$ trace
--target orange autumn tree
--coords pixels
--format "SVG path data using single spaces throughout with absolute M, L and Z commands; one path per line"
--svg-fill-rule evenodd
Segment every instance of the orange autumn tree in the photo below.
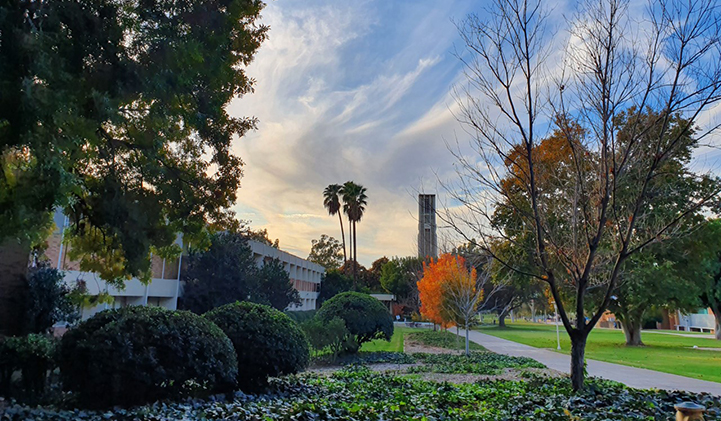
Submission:
M 431 259 L 430 263 L 424 265 L 423 278 L 417 283 L 421 304 L 420 312 L 428 320 L 443 327 L 447 327 L 455 323 L 463 325 L 465 323 L 459 321 L 457 307 L 450 304 L 457 301 L 450 296 L 457 296 L 464 287 L 468 286 L 478 298 L 483 296 L 476 288 L 476 270 L 467 271 L 465 259 L 461 257 L 449 254 L 443 254 L 437 259 Z M 474 312 L 478 303 L 475 303 Z
M 420 312 L 423 317 L 430 321 L 443 327 L 449 327 L 450 321 L 444 318 L 443 305 L 443 282 L 449 273 L 452 267 L 456 266 L 456 257 L 444 253 L 439 259 L 432 259 L 427 265 L 424 261 L 423 268 L 423 277 L 417 284 L 421 303 Z
M 469 331 L 474 321 L 479 306 L 483 298 L 483 283 L 477 276 L 477 272 L 475 268 L 468 269 L 462 257 L 456 257 L 455 264 L 451 269 L 442 283 L 442 314 L 444 318 L 450 320 L 457 326 L 462 327 L 465 331 L 465 353 L 469 356 Z

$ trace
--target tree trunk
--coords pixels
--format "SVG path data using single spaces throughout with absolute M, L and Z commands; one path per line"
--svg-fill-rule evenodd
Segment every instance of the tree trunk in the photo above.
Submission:
M 507 317 L 507 312 L 503 311 L 499 314 L 498 319 L 498 324 L 499 328 L 505 328 L 506 326 L 505 321 L 506 315 Z
M 339 217 L 341 232 L 342 236 L 343 252 L 344 259 L 344 263 L 347 262 L 346 245 L 345 239 L 345 235 L 342 222 L 342 213 L 340 210 L 338 213 Z
M 20 243 L 12 239 L 0 244 L 0 335 L 20 335 L 22 331 L 24 301 L 27 290 L 27 275 L 30 247 L 28 243 Z
M 466 322 L 465 336 L 466 336 L 465 346 L 465 350 L 466 356 L 469 356 L 469 331 L 468 322 Z
M 581 390 L 583 388 L 585 375 L 585 350 L 587 335 L 576 331 L 570 335 L 571 341 L 571 376 L 572 386 L 575 391 Z
M 354 273 L 354 281 L 357 285 L 357 270 L 358 266 L 357 259 L 357 240 L 356 221 L 353 221 L 353 255 L 354 265 L 353 269 Z
M 352 222 L 350 218 L 349 219 L 348 227 L 349 229 L 349 235 L 348 246 L 349 250 L 348 255 L 351 261 L 353 258 L 353 239 Z
M 641 338 L 641 320 L 635 320 L 627 317 L 622 321 L 622 325 L 623 329 L 626 339 L 626 346 L 642 346 L 644 345 Z
M 531 308 L 531 320 L 534 324 L 535 322 L 535 303 L 532 302 L 530 306 Z

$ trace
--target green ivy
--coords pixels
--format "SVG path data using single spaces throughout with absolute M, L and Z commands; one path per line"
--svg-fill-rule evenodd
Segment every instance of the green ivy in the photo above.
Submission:
M 717 397 L 706 394 L 693 394 L 682 392 L 650 391 L 631 389 L 617 383 L 590 379 L 586 391 L 574 393 L 569 380 L 564 378 L 531 377 L 528 381 L 492 381 L 461 384 L 437 383 L 391 373 L 376 373 L 365 367 L 354 366 L 337 372 L 330 376 L 311 374 L 292 376 L 271 382 L 271 392 L 263 395 L 237 395 L 230 401 L 219 399 L 172 404 L 163 403 L 126 410 L 120 409 L 102 412 L 50 410 L 11 405 L 6 409 L 1 421 L 16 421 L 30 419 L 37 421 L 59 421 L 63 420 L 94 421 L 106 420 L 129 421 L 214 420 L 273 421 L 288 420 L 349 420 L 353 421 L 400 420 L 522 420 L 567 421 L 574 419 L 593 420 L 666 420 L 674 418 L 674 404 L 688 399 L 707 406 L 706 420 L 721 420 L 721 404 Z

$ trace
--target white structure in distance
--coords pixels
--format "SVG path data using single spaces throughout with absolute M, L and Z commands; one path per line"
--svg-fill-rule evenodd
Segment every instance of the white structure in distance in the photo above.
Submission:
M 136 278 L 125 281 L 125 287 L 121 289 L 108 284 L 95 273 L 81 271 L 78 263 L 69 259 L 67 247 L 62 241 L 66 229 L 69 225 L 68 218 L 59 210 L 54 214 L 55 230 L 48 239 L 48 246 L 45 252 L 51 266 L 63 271 L 65 283 L 73 287 L 79 282 L 83 282 L 89 295 L 96 295 L 105 291 L 113 298 L 113 302 L 82 309 L 81 318 L 84 320 L 105 309 L 125 307 L 131 305 L 144 305 L 157 306 L 173 310 L 177 309 L 178 298 L 182 292 L 180 279 L 183 265 L 183 255 L 173 259 L 164 259 L 153 255 L 151 262 L 151 281 L 146 285 Z M 281 261 L 300 297 L 300 304 L 291 306 L 286 310 L 293 311 L 310 310 L 315 309 L 320 289 L 321 279 L 326 270 L 319 265 L 257 241 L 248 240 L 257 265 L 262 266 L 263 262 L 276 258 Z M 181 249 L 185 250 L 181 235 L 175 242 Z
M 295 289 L 299 292 L 300 298 L 300 304 L 296 305 L 292 305 L 286 310 L 291 311 L 297 311 L 312 310 L 316 309 L 317 301 L 319 296 L 321 280 L 325 271 L 324 267 L 284 251 L 254 240 L 248 240 L 249 244 L 253 253 L 256 263 L 261 267 L 266 260 L 279 259 L 288 273 L 291 281 Z

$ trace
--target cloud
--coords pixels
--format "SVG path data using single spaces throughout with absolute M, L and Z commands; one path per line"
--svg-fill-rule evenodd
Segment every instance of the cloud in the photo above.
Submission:
M 307 256 L 312 240 L 324 233 L 340 239 L 338 218 L 327 215 L 322 203 L 322 190 L 329 184 L 352 180 L 368 188 L 369 208 L 358 227 L 359 260 L 365 265 L 382 256 L 416 254 L 417 227 L 415 194 L 419 191 L 443 193 L 436 180 L 453 178 L 455 162 L 446 145 L 459 143 L 465 155 L 468 136 L 454 116 L 460 110 L 450 91 L 464 81 L 461 64 L 453 55 L 454 47 L 462 48 L 453 20 L 461 20 L 469 11 L 480 11 L 477 2 L 456 0 L 341 1 L 337 0 L 278 0 L 269 2 L 262 20 L 271 27 L 268 40 L 263 44 L 247 73 L 257 80 L 255 93 L 233 101 L 229 107 L 231 115 L 259 117 L 259 129 L 234 142 L 234 149 L 246 163 L 236 211 L 245 219 L 251 219 L 255 228 L 267 228 L 272 238 L 279 238 L 281 247 L 300 256 Z M 549 19 L 552 26 L 572 18 L 576 2 L 558 1 Z M 716 107 L 704 119 L 717 123 L 720 113 Z M 556 55 L 550 61 L 554 67 L 563 63 Z M 553 42 L 565 43 L 561 33 Z
M 294 2 L 281 0 L 267 4 L 263 19 L 271 28 L 269 40 L 263 44 L 248 73 L 257 80 L 256 92 L 231 103 L 229 112 L 236 116 L 253 115 L 260 120 L 258 130 L 235 141 L 235 151 L 247 162 L 236 211 L 253 221 L 253 227 L 267 228 L 271 236 L 280 239 L 281 247 L 304 257 L 309 252 L 311 240 L 325 233 L 340 239 L 338 218 L 327 215 L 322 203 L 322 192 L 325 185 L 353 180 L 368 187 L 369 203 L 364 219 L 358 225 L 359 260 L 365 265 L 384 255 L 415 255 L 417 225 L 414 192 L 424 180 L 434 180 L 434 168 L 445 166 L 450 159 L 442 140 L 455 124 L 446 105 L 450 85 L 458 74 L 459 64 L 449 53 L 457 34 L 450 17 L 463 17 L 469 2 L 449 2 L 442 5 L 435 1 L 405 2 L 359 1 L 349 2 L 321 1 Z M 407 128 L 437 119 L 441 124 L 414 133 Z

